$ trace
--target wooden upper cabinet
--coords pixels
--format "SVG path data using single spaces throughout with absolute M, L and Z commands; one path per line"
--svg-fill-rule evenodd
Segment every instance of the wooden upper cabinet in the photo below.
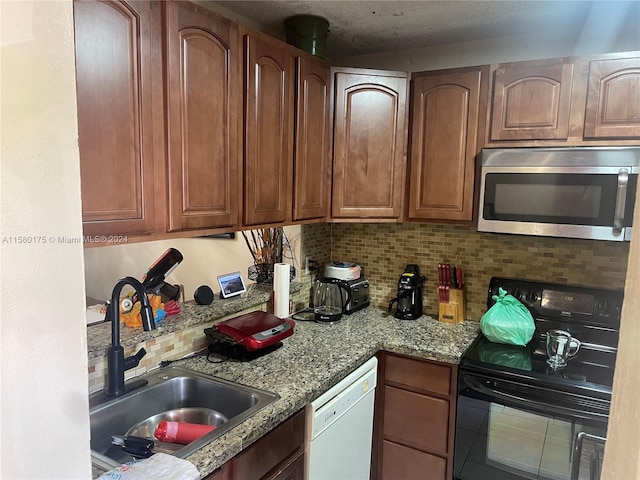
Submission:
M 154 200 L 153 185 L 155 156 L 162 157 L 154 151 L 153 135 L 152 82 L 154 77 L 162 78 L 162 69 L 159 43 L 151 38 L 152 22 L 161 23 L 160 9 L 152 7 L 149 1 L 114 2 L 74 1 L 74 10 L 78 121 L 83 225 L 85 235 L 146 234 L 154 230 Z
M 299 56 L 296 63 L 297 69 L 296 111 L 293 198 L 293 221 L 301 221 L 326 218 L 328 211 L 330 176 L 330 140 L 329 103 L 330 67 L 323 62 L 304 56 Z
M 640 57 L 605 60 L 595 60 L 590 62 L 587 92 L 587 101 L 585 114 L 584 135 L 585 139 L 622 138 L 640 138 Z
M 403 186 L 406 157 L 408 75 L 403 72 L 391 72 L 362 69 L 332 68 L 334 86 L 334 137 L 332 215 L 333 219 L 381 219 L 398 220 L 402 213 Z
M 237 27 L 230 21 L 214 16 L 185 3 L 166 2 L 166 12 L 168 160 L 169 188 L 169 231 L 238 226 L 239 197 L 238 188 L 239 150 L 238 145 L 239 115 L 241 111 L 240 48 Z
M 496 69 L 494 73 L 491 109 L 490 141 L 514 140 L 566 140 L 569 135 L 569 124 L 571 105 L 571 95 L 574 66 L 570 63 L 560 62 L 546 65 L 530 64 L 517 64 Z
M 462 69 L 454 73 L 418 73 L 413 75 L 412 87 L 411 142 L 409 177 L 409 196 L 408 219 L 471 221 L 473 217 L 473 205 L 475 158 L 479 150 L 478 139 L 479 122 L 485 111 L 486 102 L 481 102 L 481 91 L 486 92 L 487 67 Z
M 294 83 L 295 61 L 293 53 L 286 44 L 257 33 L 252 33 L 244 36 L 245 46 L 245 94 L 244 179 L 244 225 L 248 226 L 270 224 L 282 224 L 291 220 L 292 203 L 293 137 L 293 111 L 295 87 Z

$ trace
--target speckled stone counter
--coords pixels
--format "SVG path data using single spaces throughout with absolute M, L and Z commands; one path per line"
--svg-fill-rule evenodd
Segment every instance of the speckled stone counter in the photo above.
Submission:
M 281 398 L 251 418 L 186 459 L 197 465 L 202 477 L 208 474 L 312 401 L 374 355 L 381 350 L 450 363 L 458 363 L 461 356 L 477 336 L 480 330 L 478 321 L 452 325 L 441 323 L 430 317 L 424 316 L 414 321 L 398 320 L 379 309 L 371 307 L 344 318 L 341 322 L 332 325 L 298 321 L 294 335 L 284 341 L 283 347 L 265 356 L 246 363 L 231 361 L 216 364 L 209 363 L 203 356 L 180 361 L 177 365 L 279 394 Z
M 179 314 L 167 317 L 157 324 L 157 329 L 146 332 L 139 328 L 130 328 L 123 325 L 120 330 L 120 341 L 123 346 L 133 346 L 146 341 L 183 330 L 190 327 L 206 323 L 268 302 L 270 298 L 271 286 L 251 284 L 247 286 L 247 292 L 239 296 L 221 300 L 217 297 L 210 305 L 198 305 L 193 301 L 181 304 L 182 310 Z M 106 322 L 87 327 L 88 359 L 106 356 L 108 348 L 111 344 L 111 326 L 110 322 Z M 290 293 L 300 292 L 302 285 L 298 282 L 290 282 Z

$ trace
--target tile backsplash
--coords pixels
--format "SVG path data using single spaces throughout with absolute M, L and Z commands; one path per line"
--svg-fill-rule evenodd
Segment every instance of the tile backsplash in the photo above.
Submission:
M 460 265 L 464 270 L 467 298 L 467 319 L 478 320 L 486 310 L 487 287 L 492 276 L 496 276 L 619 289 L 624 287 L 630 243 L 543 237 L 478 233 L 474 227 L 439 224 L 335 223 L 302 226 L 302 256 L 308 255 L 324 264 L 331 260 L 353 261 L 361 265 L 371 285 L 372 304 L 385 308 L 395 295 L 398 279 L 407 263 L 419 264 L 421 273 L 427 277 L 424 293 L 425 312 L 437 317 L 437 264 L 441 262 Z

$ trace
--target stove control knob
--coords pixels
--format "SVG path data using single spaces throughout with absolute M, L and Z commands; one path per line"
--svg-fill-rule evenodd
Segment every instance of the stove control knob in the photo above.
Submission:
M 531 290 L 530 290 L 525 294 L 524 298 L 527 303 L 531 304 L 535 303 L 538 299 L 538 296 L 535 291 Z
M 517 299 L 520 300 L 522 299 L 522 293 L 519 288 L 515 288 L 512 295 Z
M 611 309 L 609 303 L 605 298 L 597 303 L 597 307 L 599 314 L 603 316 L 607 316 L 611 313 Z

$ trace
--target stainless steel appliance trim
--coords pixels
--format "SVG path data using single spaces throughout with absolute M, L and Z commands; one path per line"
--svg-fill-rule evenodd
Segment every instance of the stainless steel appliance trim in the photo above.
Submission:
M 592 167 L 611 167 L 617 170 L 622 167 L 635 168 L 635 174 L 640 163 L 640 147 L 577 147 L 573 148 L 565 147 L 563 148 L 519 148 L 497 149 L 483 149 L 481 153 L 481 164 L 483 168 L 487 167 L 550 168 L 566 167 L 587 168 L 593 173 Z
M 528 222 L 519 222 L 496 220 L 485 220 L 480 213 L 478 217 L 478 231 L 482 232 L 548 236 L 617 241 L 629 241 L 631 236 L 630 227 L 622 227 L 617 234 L 611 226 L 572 225 L 566 224 L 552 224 Z
M 594 443 L 604 445 L 606 441 L 606 438 L 581 431 L 576 434 L 576 439 L 575 439 L 573 455 L 571 463 L 571 480 L 579 480 L 579 475 L 580 463 L 582 455 L 583 444 L 585 439 L 592 440 Z M 593 458 L 592 459 L 590 473 L 591 480 L 596 480 Z
M 627 189 L 629 174 L 628 169 L 624 168 L 619 170 L 618 177 L 618 182 L 616 196 L 616 200 L 614 212 L 614 218 L 613 233 L 618 235 L 622 231 L 625 212 Z

